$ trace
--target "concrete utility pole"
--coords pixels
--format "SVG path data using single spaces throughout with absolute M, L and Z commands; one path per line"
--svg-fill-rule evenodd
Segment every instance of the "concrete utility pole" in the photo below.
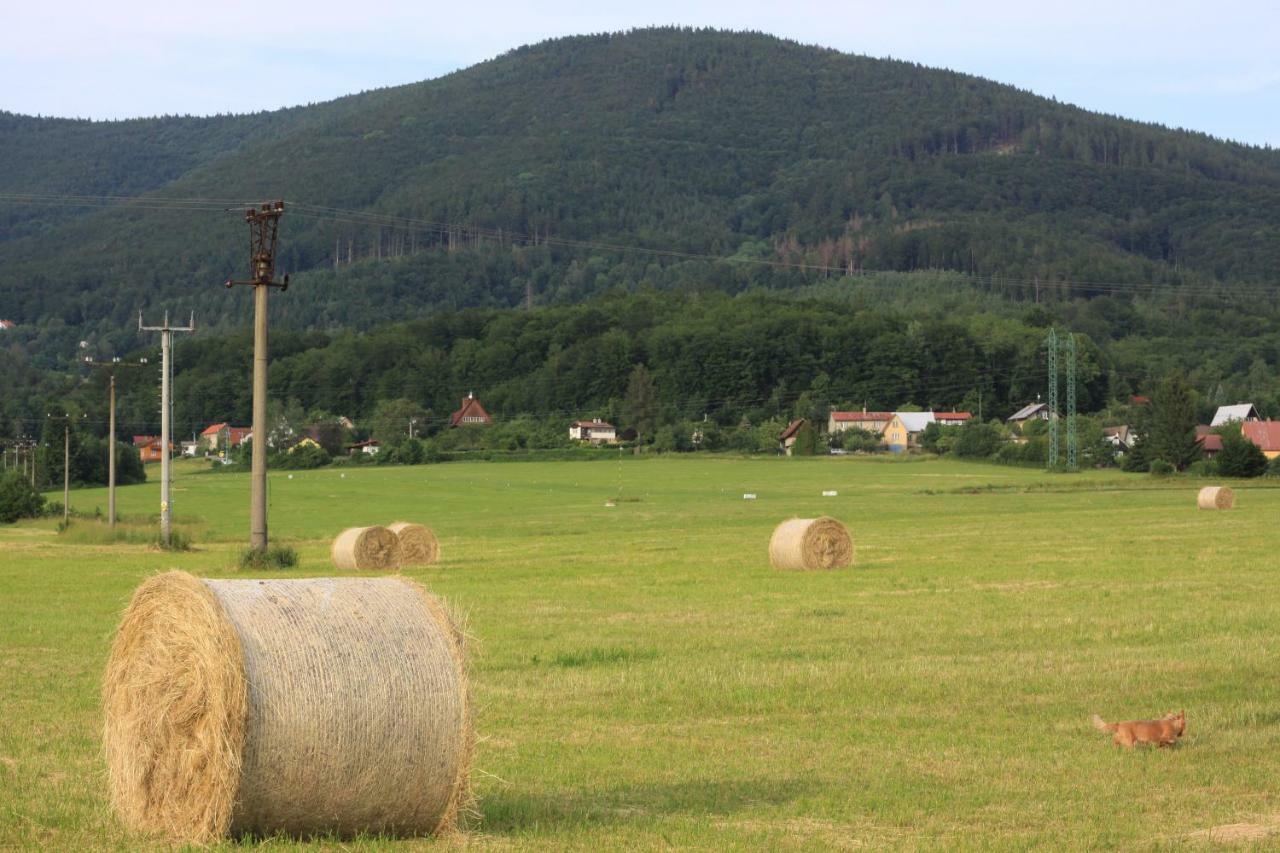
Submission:
M 63 503 L 64 513 L 63 521 L 65 525 L 69 520 L 69 428 L 72 416 L 68 413 L 59 418 L 47 413 L 48 420 L 61 420 L 64 424 L 64 499 Z M 34 483 L 34 463 L 33 465 L 33 485 Z
M 162 427 L 161 450 L 161 539 L 165 547 L 170 546 L 172 513 L 170 456 L 172 399 L 171 394 L 172 365 L 171 354 L 173 332 L 190 332 L 195 330 L 194 316 L 192 312 L 188 326 L 184 327 L 170 325 L 167 311 L 162 326 L 150 327 L 143 326 L 141 311 L 139 317 L 139 331 L 160 331 L 162 336 L 161 419 Z
M 243 281 L 227 280 L 224 286 L 244 285 L 254 287 L 254 345 L 250 547 L 257 551 L 265 551 L 268 544 L 266 495 L 267 451 L 267 296 L 269 288 L 278 287 L 283 291 L 287 289 L 289 280 L 286 274 L 281 282 L 275 281 L 275 257 L 279 220 L 285 210 L 283 201 L 278 200 L 246 211 L 245 218 L 250 228 L 250 259 L 251 279 Z
M 110 362 L 95 362 L 92 356 L 84 358 L 85 363 L 91 367 L 99 367 L 108 370 L 109 382 L 109 393 L 108 484 L 108 519 L 109 527 L 114 529 L 117 520 L 116 505 L 116 378 L 116 368 L 144 367 L 149 361 L 144 357 L 136 363 L 123 361 L 117 357 L 112 358 Z

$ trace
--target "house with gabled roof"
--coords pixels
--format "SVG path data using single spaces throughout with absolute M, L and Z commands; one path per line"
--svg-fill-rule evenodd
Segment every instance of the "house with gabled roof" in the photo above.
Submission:
M 865 409 L 859 412 L 837 411 L 830 411 L 827 430 L 830 435 L 852 429 L 859 429 L 876 434 L 881 434 L 893 417 L 894 412 L 869 412 Z
M 616 429 L 613 425 L 598 419 L 574 421 L 569 427 L 569 440 L 586 441 L 596 444 L 616 442 Z
M 492 418 L 471 391 L 462 401 L 461 407 L 450 415 L 450 427 L 471 426 L 487 426 L 492 424 Z
M 801 429 L 808 421 L 803 418 L 792 420 L 785 429 L 778 435 L 779 451 L 788 456 L 792 455 L 797 435 Z
M 1007 422 L 1021 426 L 1027 422 L 1033 420 L 1050 420 L 1051 414 L 1048 405 L 1042 402 L 1037 402 L 1025 406 L 1007 418 Z
M 1231 405 L 1218 407 L 1210 423 L 1210 427 L 1218 427 L 1234 421 L 1248 423 L 1262 420 L 1255 407 L 1250 402 Z
M 1259 421 L 1244 422 L 1241 426 L 1243 436 L 1257 446 L 1269 460 L 1280 457 L 1280 421 Z
M 896 412 L 883 434 L 885 443 L 893 453 L 902 452 L 917 444 L 919 436 L 930 423 L 936 422 L 935 413 L 931 412 Z

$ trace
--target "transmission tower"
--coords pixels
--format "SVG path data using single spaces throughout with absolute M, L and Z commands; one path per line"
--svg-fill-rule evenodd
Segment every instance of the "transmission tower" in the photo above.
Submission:
M 1058 342 L 1055 328 L 1051 327 L 1047 340 L 1048 362 L 1048 394 L 1050 443 L 1047 458 L 1047 468 L 1052 469 L 1057 465 L 1059 454 L 1058 391 L 1059 384 L 1058 377 Z
M 1048 403 L 1050 418 L 1047 466 L 1051 470 L 1058 465 L 1060 450 L 1059 407 L 1060 361 L 1065 363 L 1066 381 L 1067 469 L 1074 471 L 1077 467 L 1078 444 L 1077 439 L 1077 403 L 1076 370 L 1077 352 L 1074 334 L 1068 332 L 1059 337 L 1055 328 L 1051 328 L 1046 340 L 1048 376 Z
M 1073 333 L 1068 333 L 1066 337 L 1066 356 L 1067 420 L 1067 467 L 1069 471 L 1077 471 L 1077 412 L 1076 379 L 1076 341 Z

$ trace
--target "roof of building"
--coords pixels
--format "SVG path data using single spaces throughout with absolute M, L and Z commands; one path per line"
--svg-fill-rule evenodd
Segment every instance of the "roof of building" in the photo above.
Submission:
M 1262 450 L 1267 452 L 1280 451 L 1280 421 L 1254 421 L 1243 423 L 1242 428 L 1242 434 Z
M 1034 416 L 1041 411 L 1047 409 L 1047 404 L 1040 402 L 1036 402 L 1028 405 L 1019 410 L 1006 420 L 1013 421 L 1026 420 Z
M 934 412 L 934 415 L 937 420 L 967 420 L 972 418 L 971 412 Z
M 783 441 L 793 437 L 806 422 L 805 418 L 801 418 L 792 421 L 779 435 L 778 440 Z
M 1220 406 L 1215 413 L 1210 425 L 1216 427 L 1234 420 L 1239 421 L 1258 420 L 1259 416 L 1254 406 L 1249 403 L 1241 403 L 1232 405 Z
M 139 447 L 159 440 L 159 436 L 143 435 L 132 435 L 132 442 L 134 447 Z
M 215 424 L 211 425 L 202 431 L 201 435 L 206 436 L 215 435 L 228 426 L 229 425 L 225 422 Z
M 12 321 L 8 320 L 0 320 L 0 329 L 10 329 L 15 327 L 16 323 Z
M 853 412 L 831 411 L 831 418 L 835 421 L 863 422 L 868 421 L 887 421 L 891 420 L 894 414 L 893 412 L 869 412 L 865 411 L 857 412 Z
M 613 425 L 603 421 L 597 420 L 590 420 L 588 421 L 580 420 L 572 423 L 571 426 L 578 428 L 605 429 L 616 429 Z
M 450 422 L 451 426 L 456 426 L 461 423 L 467 418 L 478 418 L 485 422 L 491 422 L 491 417 L 472 393 L 463 399 L 460 409 L 451 414 Z
M 1207 452 L 1217 452 L 1223 449 L 1222 435 L 1214 433 L 1206 433 L 1197 436 L 1197 440 Z
M 375 439 L 366 440 L 347 445 L 347 449 L 353 449 L 367 447 L 376 447 L 380 446 L 379 440 Z
M 1145 405 L 1150 403 L 1150 399 L 1143 395 L 1131 395 L 1129 401 L 1130 405 Z
M 1114 436 L 1123 441 L 1127 441 L 1130 436 L 1130 428 L 1127 424 L 1118 426 L 1104 427 L 1102 431 L 1105 436 Z
M 911 433 L 916 433 L 921 432 L 926 428 L 928 424 L 935 422 L 935 414 L 932 412 L 897 412 L 893 414 L 902 422 L 905 429 Z

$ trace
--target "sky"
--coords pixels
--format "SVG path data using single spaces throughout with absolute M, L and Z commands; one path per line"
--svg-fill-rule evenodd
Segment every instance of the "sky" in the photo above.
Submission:
M 354 92 L 433 78 L 496 56 L 514 47 L 560 36 L 670 24 L 759 31 L 852 53 L 894 58 L 971 73 L 1104 113 L 1201 131 L 1252 144 L 1280 147 L 1280 4 L 1251 0 L 1214 4 L 1180 0 L 1043 3 L 1030 0 L 875 2 L 759 2 L 755 0 L 584 2 L 553 0 L 441 4 L 404 0 L 332 3 L 327 0 L 214 0 L 196 3 L 67 0 L 38 3 L 10 3 L 0 18 L 0 109 L 18 113 L 103 119 L 156 115 L 246 112 L 323 101 Z

